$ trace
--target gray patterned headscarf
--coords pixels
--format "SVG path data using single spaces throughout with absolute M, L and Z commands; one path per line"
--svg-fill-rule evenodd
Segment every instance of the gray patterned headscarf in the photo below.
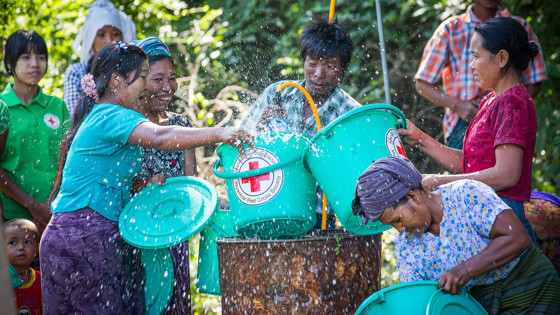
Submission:
M 373 162 L 358 179 L 355 190 L 354 199 L 352 203 L 352 208 L 353 214 L 361 217 L 363 224 L 367 224 L 368 219 L 372 221 L 377 221 L 381 216 L 385 209 L 393 205 L 413 189 L 421 187 L 422 176 L 419 172 L 409 160 L 403 157 L 397 156 L 392 156 L 379 159 Z

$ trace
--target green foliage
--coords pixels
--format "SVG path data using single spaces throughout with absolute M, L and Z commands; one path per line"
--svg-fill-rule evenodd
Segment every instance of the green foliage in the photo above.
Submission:
M 507 5 L 512 13 L 526 18 L 533 28 L 539 39 L 546 65 L 548 75 L 548 79 L 542 86 L 541 92 L 535 101 L 539 126 L 533 166 L 533 189 L 552 193 L 560 196 L 560 101 L 558 97 L 558 86 L 560 86 L 560 57 L 558 51 L 560 43 L 559 24 L 557 10 L 553 9 L 559 4 L 553 0 L 536 0 L 534 1 L 508 1 Z
M 298 51 L 299 34 L 309 21 L 328 17 L 329 1 L 287 1 L 273 0 L 263 1 L 209 0 L 210 7 L 223 7 L 223 19 L 230 22 L 224 35 L 223 51 L 220 58 L 225 67 L 233 70 L 253 90 L 260 91 L 270 83 L 283 79 L 294 79 L 303 77 Z M 403 110 L 406 116 L 438 140 L 443 141 L 441 123 L 442 109 L 419 97 L 415 91 L 413 77 L 419 63 L 423 48 L 437 26 L 448 17 L 464 12 L 470 1 L 458 0 L 441 1 L 437 0 L 383 0 L 381 6 L 388 64 L 392 103 Z M 508 0 L 503 3 L 514 14 L 524 17 L 529 21 L 540 40 L 546 61 L 549 78 L 543 85 L 541 93 L 535 101 L 539 119 L 539 131 L 534 163 L 533 182 L 534 189 L 560 194 L 560 134 L 559 103 L 555 87 L 559 84 L 560 68 L 557 49 L 560 43 L 556 13 L 554 0 Z M 355 43 L 355 54 L 342 84 L 348 92 L 363 104 L 385 102 L 375 1 L 337 1 L 336 15 L 338 22 L 345 26 Z M 436 172 L 440 169 L 421 153 L 413 149 L 410 157 L 423 172 Z
M 215 109 L 220 104 L 249 104 L 252 96 L 240 90 L 247 88 L 258 93 L 271 83 L 279 80 L 302 78 L 303 74 L 298 49 L 299 33 L 310 21 L 327 17 L 330 1 L 234 0 L 209 0 L 205 1 L 177 0 L 113 0 L 117 7 L 126 12 L 137 25 L 138 37 L 159 36 L 169 45 L 175 58 L 180 84 L 173 107 L 186 115 L 198 126 L 213 126 L 221 123 L 226 115 L 232 122 L 239 117 L 244 107 L 237 107 L 227 115 Z M 392 102 L 422 129 L 442 141 L 441 124 L 442 109 L 419 97 L 415 91 L 413 77 L 419 63 L 424 46 L 438 25 L 449 16 L 463 12 L 471 1 L 457 0 L 382 0 L 381 5 Z M 533 189 L 560 194 L 560 109 L 557 88 L 560 84 L 560 63 L 557 49 L 560 45 L 559 25 L 555 0 L 507 0 L 503 3 L 512 13 L 527 18 L 540 40 L 546 61 L 549 79 L 543 86 L 536 103 L 539 125 L 533 170 Z M 44 37 L 49 49 L 49 69 L 41 84 L 48 93 L 62 97 L 62 77 L 66 68 L 79 58 L 72 49 L 72 43 L 84 20 L 91 0 L 9 0 L 0 2 L 0 46 L 9 35 L 19 29 L 32 29 Z M 336 6 L 337 21 L 346 27 L 354 41 L 355 49 L 353 58 L 342 83 L 343 88 L 363 104 L 385 102 L 375 1 L 338 0 Z M 219 313 L 219 299 L 195 293 L 197 252 L 196 239 L 191 244 L 191 275 L 193 314 Z M 381 287 L 398 283 L 393 251 L 394 230 L 383 234 L 383 250 Z M 420 152 L 414 149 L 409 156 L 423 172 L 438 172 L 438 167 Z M 10 79 L 1 66 L 0 81 L 8 83 Z M 241 87 L 223 92 L 224 88 L 233 85 Z M 212 155 L 212 149 L 208 149 L 204 157 Z
M 13 0 L 0 2 L 0 17 L 3 22 L 0 26 L 0 40 L 2 47 L 9 35 L 20 29 L 26 29 L 35 31 L 45 39 L 49 52 L 49 63 L 47 73 L 41 84 L 47 93 L 57 96 L 62 97 L 63 73 L 69 65 L 79 61 L 79 56 L 72 50 L 72 44 L 84 21 L 89 7 L 93 0 Z M 178 19 L 179 9 L 185 5 L 177 0 L 157 0 L 148 2 L 135 0 L 114 0 L 115 6 L 126 12 L 134 21 L 137 27 L 138 37 L 159 35 L 158 29 L 163 26 L 160 21 L 172 21 Z M 0 71 L 0 82 L 9 82 L 10 78 L 3 67 Z

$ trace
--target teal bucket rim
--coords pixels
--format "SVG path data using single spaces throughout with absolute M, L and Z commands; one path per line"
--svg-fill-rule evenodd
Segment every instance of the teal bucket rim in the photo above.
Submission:
M 356 309 L 355 315 L 360 315 L 373 303 L 377 303 L 385 301 L 384 295 L 390 292 L 398 289 L 403 287 L 422 286 L 428 285 L 429 286 L 434 286 L 437 290 L 438 281 L 430 280 L 417 280 L 419 281 L 414 281 L 396 284 L 397 285 L 390 286 L 375 292 L 367 298 L 362 302 L 357 310 Z
M 325 136 L 337 125 L 342 121 L 348 118 L 362 113 L 366 111 L 375 110 L 387 110 L 392 112 L 390 113 L 401 119 L 401 128 L 406 129 L 407 127 L 406 118 L 400 109 L 392 105 L 380 103 L 365 105 L 350 111 L 341 116 L 340 116 L 316 133 L 310 140 L 310 142 L 304 151 L 304 161 L 307 153 L 312 146 L 315 141 L 320 137 Z
M 434 288 L 434 292 L 431 294 L 429 299 L 426 305 L 426 314 L 434 314 L 429 310 L 434 309 L 430 307 L 433 300 L 443 293 L 444 295 L 451 294 L 445 292 L 443 288 L 437 289 L 439 282 L 436 280 L 419 280 L 409 282 L 401 283 L 385 288 L 374 293 L 364 300 L 356 311 L 354 315 L 359 315 L 363 314 L 368 307 L 374 303 L 379 304 L 385 302 L 385 295 L 392 291 L 405 287 L 423 286 L 432 287 Z M 472 303 L 476 306 L 478 311 L 483 310 L 483 309 L 479 302 L 474 299 L 465 289 L 462 289 L 460 293 L 452 296 L 456 297 L 463 298 Z
M 299 234 L 283 234 L 279 233 L 269 236 L 258 235 L 256 234 L 250 236 L 243 236 L 244 232 L 240 233 L 238 232 L 245 228 L 253 227 L 260 224 L 265 224 L 271 222 L 278 222 L 287 221 L 292 222 L 296 221 L 303 224 L 306 223 L 310 226 L 308 230 L 312 228 L 316 223 L 301 217 L 286 216 L 288 217 L 277 218 L 271 219 L 261 219 L 257 220 L 241 225 L 237 226 L 236 231 L 239 235 L 235 236 L 229 236 L 234 237 L 242 236 L 247 239 L 251 239 L 256 237 L 260 240 L 277 239 L 281 237 L 293 236 L 300 235 L 306 233 L 306 232 Z

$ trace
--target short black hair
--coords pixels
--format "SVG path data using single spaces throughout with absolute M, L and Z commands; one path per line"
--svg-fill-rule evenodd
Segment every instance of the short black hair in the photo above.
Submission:
M 32 231 L 37 240 L 39 240 L 39 234 L 37 226 L 31 221 L 27 219 L 21 218 L 17 218 L 15 219 L 11 219 L 4 223 L 2 229 L 2 231 L 4 234 L 9 227 L 13 227 L 23 229 L 27 228 L 28 229 Z
M 141 73 L 143 64 L 148 58 L 144 50 L 137 46 L 133 45 L 126 45 L 119 42 L 106 45 L 93 58 L 91 64 L 90 72 L 95 83 L 95 87 L 99 98 L 103 97 L 108 90 L 110 81 L 113 74 L 117 73 L 125 79 L 130 79 L 126 84 L 128 86 L 138 79 Z M 62 180 L 62 173 L 66 160 L 68 151 L 81 124 L 85 118 L 91 111 L 96 103 L 96 99 L 82 91 L 77 105 L 73 112 L 71 126 L 60 146 L 60 155 L 57 173 L 51 194 L 47 200 L 48 204 L 50 205 L 59 192 Z
M 40 55 L 44 55 L 46 57 L 47 65 L 48 67 L 48 51 L 47 46 L 44 40 L 40 35 L 33 31 L 25 30 L 18 30 L 9 36 L 4 47 L 4 65 L 6 70 L 9 75 L 13 76 L 13 70 L 16 66 L 18 60 L 21 55 L 33 52 Z
M 502 70 L 505 74 L 511 65 L 516 71 L 521 72 L 527 69 L 530 60 L 537 56 L 539 52 L 539 48 L 536 43 L 528 40 L 528 33 L 521 23 L 510 17 L 499 17 L 486 20 L 475 27 L 475 31 L 482 37 L 482 46 L 491 53 L 495 55 L 501 50 L 507 51 L 509 55 L 508 62 Z
M 353 42 L 348 33 L 337 21 L 330 23 L 326 20 L 322 20 L 307 25 L 302 32 L 299 44 L 300 48 L 300 56 L 303 61 L 309 56 L 314 59 L 322 58 L 327 59 L 333 57 L 340 58 L 341 65 L 344 71 L 348 67 L 353 53 Z

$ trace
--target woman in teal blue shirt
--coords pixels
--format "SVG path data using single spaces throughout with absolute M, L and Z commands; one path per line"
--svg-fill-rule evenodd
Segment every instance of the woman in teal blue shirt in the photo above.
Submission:
M 92 64 L 92 73 L 85 76 L 82 82 L 84 93 L 73 114 L 73 122 L 67 137 L 62 145 L 59 170 L 51 196 L 53 216 L 43 236 L 40 251 L 42 273 L 43 311 L 47 313 L 87 313 L 136 314 L 144 312 L 142 281 L 138 266 L 138 251 L 125 243 L 119 233 L 117 220 L 125 204 L 130 198 L 132 178 L 141 168 L 142 147 L 149 147 L 165 151 L 183 150 L 216 142 L 224 142 L 242 148 L 242 141 L 248 142 L 252 148 L 251 137 L 244 129 L 230 128 L 212 128 L 198 129 L 175 126 L 160 126 L 151 122 L 139 112 L 139 95 L 144 88 L 149 70 L 146 54 L 138 46 L 119 44 L 106 45 L 96 56 Z

